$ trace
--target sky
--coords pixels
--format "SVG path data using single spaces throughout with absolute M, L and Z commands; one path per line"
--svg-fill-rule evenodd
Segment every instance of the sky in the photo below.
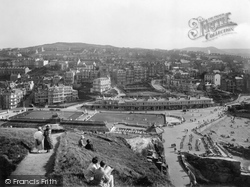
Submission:
M 207 47 L 212 46 L 223 49 L 238 48 L 250 48 L 250 0 L 0 0 L 0 48 L 26 47 L 57 42 L 78 42 L 94 44 L 109 45 L 120 47 L 159 49 L 179 49 L 187 47 Z M 188 36 L 188 33 L 191 29 L 188 24 L 190 19 L 200 17 L 207 19 L 227 12 L 231 12 L 230 19 L 232 22 L 237 23 L 233 33 L 219 37 L 211 41 L 206 41 L 204 37 L 192 41 Z

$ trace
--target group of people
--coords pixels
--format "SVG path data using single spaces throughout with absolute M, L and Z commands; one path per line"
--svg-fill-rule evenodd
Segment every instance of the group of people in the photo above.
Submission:
M 84 143 L 84 139 L 85 139 L 84 135 L 82 135 L 78 143 L 79 147 L 84 147 L 89 150 L 94 151 L 96 150 L 94 148 L 93 145 L 89 139 L 86 140 L 86 144 Z
M 180 145 L 180 149 L 183 149 L 184 143 L 186 136 L 187 135 L 184 135 L 181 140 Z
M 45 131 L 44 129 L 43 131 L 41 127 L 38 127 L 38 131 L 34 133 L 35 144 L 35 148 L 36 148 L 38 153 L 39 153 L 43 150 L 46 150 L 47 153 L 50 152 L 51 149 L 53 149 L 53 146 L 51 136 L 51 129 L 49 125 L 46 125 Z
M 86 170 L 84 174 L 84 176 L 86 180 L 87 183 L 92 186 L 109 187 L 114 187 L 114 179 L 112 174 L 111 176 L 111 173 L 113 170 L 114 169 L 106 165 L 104 161 L 101 161 L 99 164 L 98 157 L 94 157 L 93 159 L 92 157 L 92 161 Z M 78 145 L 79 147 L 83 147 L 86 149 L 93 151 L 95 151 L 93 145 L 89 139 L 86 140 L 86 145 L 85 142 L 85 138 L 84 134 L 82 134 L 80 140 L 79 138 Z
M 104 187 L 114 187 L 114 178 L 112 174 L 110 173 L 114 170 L 111 167 L 106 165 L 104 161 L 100 161 L 102 162 L 98 163 L 98 157 L 94 157 L 92 160 L 92 161 L 88 167 L 84 175 L 87 183 L 90 185 Z

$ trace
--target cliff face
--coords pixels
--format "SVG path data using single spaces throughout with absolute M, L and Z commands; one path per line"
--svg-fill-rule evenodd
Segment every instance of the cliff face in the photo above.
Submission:
M 214 183 L 236 183 L 240 182 L 242 177 L 241 174 L 241 170 L 240 163 L 239 161 L 229 160 L 219 159 L 215 159 L 207 157 L 205 158 L 196 156 L 186 153 L 185 156 L 186 157 L 186 161 L 190 164 L 202 174 L 205 178 Z M 244 181 L 249 181 L 247 180 L 246 180 L 247 176 Z
M 222 143 L 221 141 L 222 146 L 229 152 L 233 155 L 234 155 L 246 158 L 246 159 L 250 159 L 250 146 L 248 147 L 238 146 L 234 146 L 234 144 L 226 143 Z

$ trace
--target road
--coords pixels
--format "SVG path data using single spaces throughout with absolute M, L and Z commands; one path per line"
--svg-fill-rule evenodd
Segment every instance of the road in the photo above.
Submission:
M 122 92 L 119 88 L 115 87 L 114 88 L 118 93 L 119 94 L 115 97 L 119 97 L 126 96 L 126 94 Z
M 161 83 L 158 83 L 162 80 L 153 80 L 152 79 L 151 84 L 154 88 L 155 89 L 162 92 L 166 92 L 166 89 L 159 84 Z

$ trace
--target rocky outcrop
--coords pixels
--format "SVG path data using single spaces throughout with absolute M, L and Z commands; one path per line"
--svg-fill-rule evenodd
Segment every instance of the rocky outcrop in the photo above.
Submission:
M 227 159 L 211 157 L 201 157 L 187 153 L 184 153 L 185 158 L 187 162 L 191 165 L 205 178 L 213 183 L 217 183 L 234 184 L 242 186 L 250 186 L 250 175 L 242 175 L 241 170 L 240 162 L 232 159 Z
M 221 145 L 229 152 L 233 155 L 240 156 L 240 157 L 244 157 L 246 159 L 250 159 L 250 145 L 249 147 L 237 146 L 233 145 L 235 144 L 225 143 L 221 142 Z

